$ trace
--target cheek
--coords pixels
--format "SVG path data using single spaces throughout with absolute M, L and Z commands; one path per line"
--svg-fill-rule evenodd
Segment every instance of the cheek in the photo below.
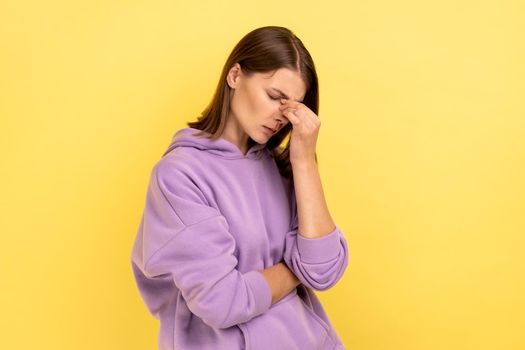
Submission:
M 277 113 L 279 113 L 279 108 L 280 104 L 279 101 L 271 99 L 266 92 L 267 91 L 262 91 L 258 96 L 256 102 L 255 102 L 258 110 L 257 112 L 258 114 L 266 117 L 269 115 L 273 115 Z
M 232 108 L 237 115 L 241 120 L 247 119 L 251 119 L 251 118 L 257 110 L 256 99 L 255 99 L 252 91 L 244 89 L 246 90 L 239 90 L 234 97 L 234 100 L 232 104 Z
M 274 106 L 273 101 L 268 98 L 265 91 L 259 91 L 255 89 L 248 92 L 246 96 L 246 108 L 248 113 L 252 116 L 257 118 L 265 116 L 272 113 L 273 110 L 277 108 L 278 109 L 277 105 Z

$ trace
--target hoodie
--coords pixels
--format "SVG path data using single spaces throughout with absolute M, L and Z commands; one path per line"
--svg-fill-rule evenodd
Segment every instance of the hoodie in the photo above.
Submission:
M 163 155 L 152 168 L 146 193 L 145 206 L 132 250 L 131 259 L 132 272 L 142 299 L 153 316 L 160 321 L 158 348 L 164 350 L 215 349 L 276 350 L 345 349 L 314 291 L 322 291 L 333 287 L 341 278 L 348 264 L 349 255 L 346 240 L 337 222 L 333 231 L 323 237 L 307 238 L 298 234 L 297 206 L 292 180 L 281 176 L 271 151 L 263 144 L 255 143 L 244 156 L 237 146 L 222 137 L 216 140 L 193 136 L 201 130 L 188 127 L 177 130 Z M 283 261 L 302 283 L 297 288 L 273 304 L 270 287 L 261 271 Z

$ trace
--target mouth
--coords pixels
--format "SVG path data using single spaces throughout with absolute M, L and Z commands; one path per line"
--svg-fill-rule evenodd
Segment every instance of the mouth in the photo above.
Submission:
M 273 129 L 263 125 L 264 128 L 272 134 L 273 134 L 277 131 Z

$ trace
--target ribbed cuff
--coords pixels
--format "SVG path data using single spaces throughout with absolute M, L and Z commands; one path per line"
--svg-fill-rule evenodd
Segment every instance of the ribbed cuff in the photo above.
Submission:
M 270 308 L 272 300 L 272 293 L 271 288 L 266 279 L 261 272 L 256 270 L 253 270 L 243 274 L 245 279 L 245 280 L 249 286 L 254 296 L 255 304 L 256 314 L 260 314 L 266 311 Z
M 297 248 L 302 261 L 306 263 L 316 264 L 317 263 L 323 263 L 335 258 L 338 254 L 341 248 L 340 245 L 340 227 L 335 223 L 335 229 L 327 235 L 314 238 L 307 238 L 297 233 Z

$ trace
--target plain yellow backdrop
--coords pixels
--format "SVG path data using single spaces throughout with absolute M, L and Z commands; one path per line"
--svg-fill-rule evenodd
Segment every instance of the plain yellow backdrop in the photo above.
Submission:
M 319 71 L 321 129 L 318 140 L 318 154 L 323 186 L 331 214 L 343 230 L 350 248 L 350 263 L 342 280 L 332 290 L 317 292 L 345 346 L 351 350 L 525 349 L 525 39 L 525 5 L 519 1 L 272 1 L 7 1 L 0 2 L 0 72 L 1 226 L 0 349 L 156 349 L 158 323 L 146 310 L 134 284 L 129 258 L 144 203 L 149 172 L 167 146 L 174 132 L 196 118 L 211 98 L 222 66 L 231 49 L 246 32 L 264 25 L 282 25 L 294 30 L 310 51 Z

